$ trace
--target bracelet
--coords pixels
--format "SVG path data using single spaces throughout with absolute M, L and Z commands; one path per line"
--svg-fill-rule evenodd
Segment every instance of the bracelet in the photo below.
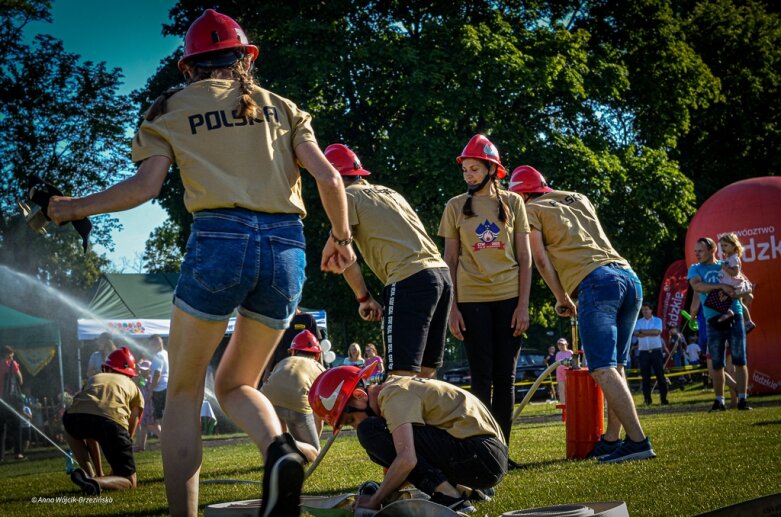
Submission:
M 371 295 L 368 291 L 365 295 L 359 298 L 356 298 L 356 301 L 360 304 L 361 304 L 367 301 L 371 298 Z
M 331 230 L 329 230 L 329 235 L 334 241 L 337 245 L 346 246 L 350 245 L 353 241 L 353 236 L 351 235 L 346 239 L 339 239 L 333 234 Z

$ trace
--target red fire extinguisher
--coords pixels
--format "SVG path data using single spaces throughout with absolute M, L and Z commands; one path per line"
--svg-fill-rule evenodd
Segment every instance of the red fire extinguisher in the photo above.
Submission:
M 584 459 L 598 441 L 604 432 L 604 399 L 602 391 L 598 384 L 592 378 L 587 369 L 580 368 L 580 357 L 577 322 L 577 318 L 573 316 L 571 320 L 573 351 L 573 364 L 565 372 L 565 398 L 566 402 L 563 409 L 566 413 L 565 427 L 566 431 L 566 458 L 571 459 Z

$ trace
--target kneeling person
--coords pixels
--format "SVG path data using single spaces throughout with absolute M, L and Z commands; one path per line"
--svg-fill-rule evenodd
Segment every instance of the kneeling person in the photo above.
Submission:
M 310 461 L 314 460 L 320 447 L 319 439 L 322 428 L 322 420 L 314 415 L 308 400 L 308 394 L 314 381 L 326 369 L 319 363 L 321 350 L 317 339 L 310 330 L 305 330 L 294 336 L 289 349 L 290 356 L 277 363 L 266 382 L 261 386 L 261 391 L 271 402 L 283 427 L 283 432 L 288 431 L 296 440 L 311 445 L 311 449 L 298 444 L 299 448 Z
M 135 358 L 126 346 L 112 352 L 102 366 L 102 372 L 89 378 L 81 391 L 74 396 L 73 403 L 64 413 L 63 420 L 66 440 L 80 466 L 70 476 L 86 495 L 99 495 L 102 489 L 124 490 L 136 488 L 136 471 L 132 448 L 134 435 L 140 421 L 144 405 L 143 395 L 132 378 L 137 376 Z M 95 471 L 89 460 L 89 440 L 95 440 L 100 446 L 112 470 L 111 475 L 94 477 Z
M 372 461 L 388 469 L 382 484 L 374 494 L 359 496 L 356 506 L 377 509 L 382 501 L 407 481 L 431 496 L 432 501 L 458 511 L 470 508 L 468 495 L 457 486 L 483 490 L 497 485 L 506 473 L 508 462 L 508 449 L 498 425 L 487 409 L 475 396 L 451 384 L 436 380 L 413 377 L 389 376 L 383 384 L 369 385 L 366 391 L 356 388 L 361 379 L 368 379 L 375 367 L 374 363 L 362 369 L 348 365 L 328 370 L 317 378 L 310 391 L 309 400 L 314 412 L 337 430 L 345 424 L 356 429 L 359 441 Z

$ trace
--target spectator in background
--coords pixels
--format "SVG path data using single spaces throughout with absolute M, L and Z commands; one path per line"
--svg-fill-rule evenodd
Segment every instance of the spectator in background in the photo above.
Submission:
M 549 366 L 555 362 L 555 358 L 557 350 L 557 349 L 556 345 L 550 345 L 547 350 L 547 352 L 544 359 L 544 365 Z
M 566 367 L 562 365 L 556 368 L 557 390 L 559 403 L 564 404 L 566 403 Z M 564 338 L 558 338 L 557 345 L 558 350 L 555 356 L 555 361 L 560 361 L 572 357 L 573 353 L 568 347 L 568 341 Z
M 22 411 L 23 403 L 21 387 L 24 381 L 19 363 L 14 358 L 15 352 L 12 347 L 4 346 L 4 357 L 0 363 L 0 398 L 18 411 Z M 20 423 L 17 416 L 4 405 L 0 405 L 0 442 L 0 461 L 4 461 L 6 439 L 10 430 L 13 442 L 14 452 L 17 459 L 23 459 Z
M 690 341 L 686 349 L 686 353 L 689 365 L 694 366 L 699 366 L 700 362 L 700 355 L 702 350 L 698 343 L 698 337 L 699 336 L 695 335 L 690 336 Z
M 361 354 L 360 346 L 354 342 L 348 346 L 347 357 L 345 357 L 342 363 L 342 366 L 351 366 L 364 367 L 365 362 Z
M 144 406 L 145 410 L 142 417 L 136 437 L 134 452 L 141 452 L 145 451 L 146 444 L 149 433 L 155 433 L 160 426 L 154 416 L 154 403 L 152 399 L 151 372 L 151 360 L 143 359 L 137 363 L 138 379 L 138 384 L 141 390 L 144 401 Z
M 201 419 L 202 435 L 208 435 L 215 434 L 218 421 L 211 404 L 206 398 L 204 398 L 201 409 Z
M 152 396 L 154 421 L 151 425 L 159 439 L 162 439 L 162 423 L 165 410 L 169 373 L 169 364 L 168 353 L 165 349 L 164 340 L 158 335 L 154 335 L 149 338 L 148 343 L 150 348 L 155 354 L 152 361 L 151 368 L 151 383 L 150 381 Z
M 629 356 L 630 354 L 630 369 L 639 369 L 639 338 L 633 334 L 631 338 Z
M 109 354 L 117 348 L 110 333 L 104 332 L 99 335 L 96 339 L 96 342 L 98 349 L 90 355 L 88 362 L 86 376 L 88 378 L 96 374 L 101 372 L 102 366 L 105 362 Z
M 735 315 L 726 322 L 720 322 L 720 313 L 705 304 L 709 292 L 720 289 L 730 296 L 734 294 L 734 287 L 721 282 L 722 263 L 716 260 L 716 243 L 706 236 L 697 240 L 694 249 L 698 262 L 689 268 L 688 277 L 691 286 L 698 295 L 700 305 L 698 308 L 704 312 L 706 322 L 707 349 L 712 361 L 712 370 L 711 375 L 714 385 L 715 399 L 710 411 L 725 411 L 724 401 L 725 367 L 727 360 L 727 342 L 732 356 L 732 362 L 735 368 L 735 379 L 739 410 L 751 410 L 747 400 L 748 371 L 746 364 L 746 335 L 743 319 L 742 306 L 739 299 L 733 299 L 730 309 Z
M 685 338 L 674 324 L 668 324 L 668 347 L 669 353 L 673 360 L 674 367 L 681 367 L 686 365 L 686 357 L 685 353 L 687 344 Z
M 378 354 L 376 346 L 372 343 L 367 343 L 364 349 L 365 359 L 365 365 L 367 366 L 373 363 L 379 363 L 375 370 L 375 374 L 380 374 L 384 372 L 383 359 Z
M 681 367 L 685 366 L 687 362 L 686 353 L 687 342 L 682 334 L 674 324 L 668 324 L 668 347 L 669 353 L 675 367 Z M 688 377 L 684 375 L 677 375 L 678 383 L 679 388 L 683 390 L 688 381 Z
M 661 335 L 663 325 L 661 319 L 653 315 L 653 310 L 649 302 L 643 302 L 641 309 L 641 316 L 636 323 L 634 334 L 639 339 L 639 361 L 642 378 L 642 386 L 645 405 L 652 405 L 652 394 L 651 373 L 655 375 L 662 405 L 669 404 L 667 397 L 668 390 L 667 381 L 664 372 L 664 345 Z

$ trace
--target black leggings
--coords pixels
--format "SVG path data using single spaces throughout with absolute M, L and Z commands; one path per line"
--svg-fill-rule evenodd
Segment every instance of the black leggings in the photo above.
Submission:
M 427 425 L 413 425 L 413 434 L 417 463 L 408 476 L 408 481 L 421 491 L 431 495 L 440 483 L 447 481 L 454 486 L 458 484 L 477 489 L 493 487 L 499 483 L 507 471 L 508 449 L 498 438 L 490 436 L 479 436 L 463 439 L 457 439 L 442 429 Z M 357 435 L 360 443 L 367 452 L 372 461 L 387 468 L 397 456 L 392 435 L 387 427 L 386 421 L 381 417 L 368 417 L 357 427 Z
M 464 333 L 464 342 L 471 373 L 471 392 L 488 408 L 502 430 L 506 442 L 509 443 L 515 397 L 515 381 L 516 365 L 521 346 L 521 336 L 514 337 L 511 326 L 512 316 L 518 302 L 517 298 L 493 302 L 458 303 L 458 307 L 462 315 L 466 329 Z

